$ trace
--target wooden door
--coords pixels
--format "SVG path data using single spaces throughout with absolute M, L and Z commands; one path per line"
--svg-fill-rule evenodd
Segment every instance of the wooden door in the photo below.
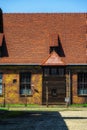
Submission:
M 43 82 L 43 104 L 46 104 L 46 94 L 48 94 L 48 104 L 61 104 L 65 102 L 66 90 L 65 76 L 46 76 L 48 77 L 44 77 Z M 48 87 L 48 89 L 45 88 Z

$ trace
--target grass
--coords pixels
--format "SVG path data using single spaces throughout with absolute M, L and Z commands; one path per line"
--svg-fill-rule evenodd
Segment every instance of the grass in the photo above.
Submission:
M 87 104 L 71 104 L 73 105 L 69 105 L 72 107 L 87 107 Z
M 6 107 L 0 107 L 0 111 L 4 111 L 9 109 Z
M 20 117 L 23 115 L 24 115 L 25 112 L 23 111 L 10 111 L 12 110 L 8 111 L 10 110 L 5 111 L 7 110 L 3 111 L 3 113 L 1 112 L 3 114 L 0 114 L 0 120 L 3 119 L 11 118 Z
M 26 104 L 28 105 L 24 104 L 7 104 L 4 106 L 9 108 L 12 107 L 39 107 L 41 105 L 35 104 Z M 1 107 L 3 107 L 2 103 L 0 106 Z
M 32 104 L 27 104 L 27 106 L 24 105 L 26 104 L 6 104 L 6 107 L 1 106 L 0 109 L 0 111 L 11 111 L 9 110 L 14 111 L 65 111 L 74 110 L 72 111 L 79 110 L 85 110 L 83 109 L 87 110 L 87 104 L 73 104 L 68 107 L 65 105 L 50 105 L 47 107 L 46 105 L 42 106 L 44 105 Z
M 24 104 L 6 104 L 5 108 L 3 107 L 3 103 L 2 105 L 1 103 L 0 108 L 1 109 L 5 109 L 9 108 L 7 109 L 12 108 L 47 108 L 46 105 L 32 104 L 26 104 L 28 105 Z M 75 107 L 73 108 L 78 107 L 87 107 L 87 103 L 85 104 L 75 104 L 69 105 L 68 109 L 69 108 L 72 108 Z M 49 105 L 49 108 L 66 108 L 66 105 Z

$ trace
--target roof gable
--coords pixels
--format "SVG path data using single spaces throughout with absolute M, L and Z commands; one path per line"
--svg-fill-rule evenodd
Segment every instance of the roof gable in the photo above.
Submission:
M 66 65 L 64 63 L 59 56 L 54 50 L 42 64 L 42 65 L 46 66 L 45 65 L 49 66 L 52 65 L 56 65 L 54 66 L 58 65 L 56 66 L 60 65 L 58 66 L 62 65 Z

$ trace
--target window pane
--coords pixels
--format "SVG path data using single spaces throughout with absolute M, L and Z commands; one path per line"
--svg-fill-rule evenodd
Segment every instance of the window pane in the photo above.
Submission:
M 53 75 L 57 75 L 58 73 L 57 72 L 57 68 L 51 68 L 51 74 Z
M 2 84 L 0 84 L 0 94 L 2 94 Z
M 59 68 L 58 71 L 59 71 L 59 75 L 62 76 L 64 75 L 64 69 L 63 68 Z
M 2 79 L 2 73 L 0 73 L 0 79 Z
M 2 89 L 0 89 L 0 94 L 2 94 Z
M 21 88 L 20 93 L 21 94 L 25 94 L 24 89 Z
M 2 73 L 0 73 L 0 83 L 2 83 Z
M 26 92 L 28 95 L 31 95 L 32 93 L 31 89 L 27 89 Z
M 44 73 L 45 77 L 47 75 L 49 75 L 49 68 L 44 68 Z
M 0 79 L 0 83 L 2 83 L 2 79 Z

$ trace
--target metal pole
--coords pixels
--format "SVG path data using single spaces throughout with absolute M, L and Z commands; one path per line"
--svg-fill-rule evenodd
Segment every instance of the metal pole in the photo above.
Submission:
M 46 80 L 46 105 L 48 108 L 48 84 L 47 86 L 48 82 Z
M 27 93 L 26 84 L 25 87 L 25 107 L 27 107 Z
M 71 71 L 69 69 L 69 97 L 70 99 L 69 104 L 71 104 Z
M 4 92 L 4 98 L 3 107 L 7 106 L 6 105 L 5 96 L 5 83 L 3 84 L 4 90 L 3 88 Z

